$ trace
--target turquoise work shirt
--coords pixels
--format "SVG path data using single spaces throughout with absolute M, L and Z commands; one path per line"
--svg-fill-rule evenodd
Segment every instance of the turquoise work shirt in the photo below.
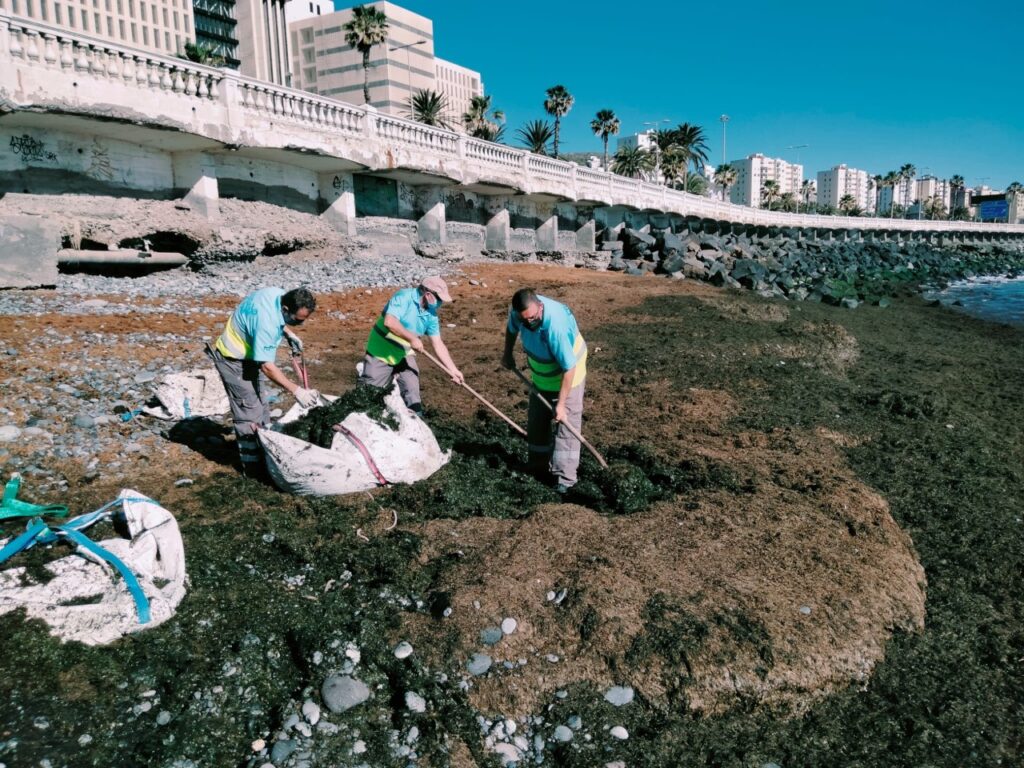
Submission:
M 535 331 L 529 329 L 520 319 L 515 311 L 510 308 L 507 327 L 510 332 L 519 333 L 525 350 L 530 357 L 542 362 L 556 362 L 564 372 L 571 369 L 578 363 L 578 357 L 574 350 L 579 332 L 576 320 L 572 312 L 566 305 L 544 296 L 538 295 L 538 299 L 543 306 L 543 317 L 540 327 Z
M 285 324 L 281 304 L 281 298 L 286 292 L 280 288 L 268 287 L 253 292 L 241 302 L 232 315 L 227 333 L 233 330 L 240 336 L 248 349 L 243 359 L 250 359 L 261 363 L 274 361 L 277 349 L 283 337 Z
M 432 337 L 440 335 L 438 317 L 421 307 L 421 296 L 417 287 L 401 289 L 390 298 L 384 309 L 384 314 L 396 317 L 404 328 L 418 335 L 424 335 Z

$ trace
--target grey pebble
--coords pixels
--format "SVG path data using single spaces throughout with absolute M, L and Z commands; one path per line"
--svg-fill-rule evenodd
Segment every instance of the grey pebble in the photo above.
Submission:
M 370 696 L 370 690 L 362 681 L 347 675 L 338 675 L 327 678 L 323 684 L 321 691 L 325 704 L 331 712 L 338 713 L 344 712 L 366 701 Z

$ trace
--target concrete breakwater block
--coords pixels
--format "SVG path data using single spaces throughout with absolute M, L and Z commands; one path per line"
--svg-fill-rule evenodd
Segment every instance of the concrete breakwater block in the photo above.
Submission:
M 36 288 L 56 285 L 58 277 L 58 265 L 57 252 L 60 246 L 61 232 L 57 224 L 37 216 L 23 215 L 5 215 L 0 218 L 0 288 Z

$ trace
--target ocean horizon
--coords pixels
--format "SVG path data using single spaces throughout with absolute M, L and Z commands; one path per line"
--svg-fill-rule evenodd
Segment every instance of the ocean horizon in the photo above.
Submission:
M 979 277 L 954 283 L 935 295 L 943 304 L 953 309 L 981 319 L 1020 326 L 1024 326 L 1024 276 L 1011 278 L 1005 277 Z

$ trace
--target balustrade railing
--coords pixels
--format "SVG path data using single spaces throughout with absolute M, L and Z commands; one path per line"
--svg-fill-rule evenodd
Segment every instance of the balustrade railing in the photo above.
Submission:
M 601 200 L 610 204 L 637 205 L 685 216 L 698 216 L 758 225 L 836 229 L 927 231 L 938 232 L 971 231 L 1024 233 L 1024 225 L 831 216 L 791 213 L 751 208 L 671 189 L 661 185 L 625 177 L 477 139 L 314 94 L 244 77 L 234 72 L 121 45 L 0 11 L 0 78 L 18 68 L 37 69 L 73 79 L 75 87 L 82 78 L 189 100 L 199 120 L 213 121 L 209 112 L 197 113 L 200 105 L 224 107 L 215 119 L 233 121 L 232 112 L 245 116 L 266 115 L 344 136 L 365 138 L 369 147 L 383 154 L 385 147 L 404 146 L 448 158 L 459 158 L 507 177 L 510 172 L 527 176 L 519 186 L 537 192 L 549 184 L 551 194 L 578 200 Z M 125 99 L 126 106 L 138 108 L 133 95 L 110 88 L 81 92 L 77 103 L 82 104 L 86 93 L 97 92 L 96 103 L 106 105 Z M 188 107 L 188 101 L 175 103 Z

